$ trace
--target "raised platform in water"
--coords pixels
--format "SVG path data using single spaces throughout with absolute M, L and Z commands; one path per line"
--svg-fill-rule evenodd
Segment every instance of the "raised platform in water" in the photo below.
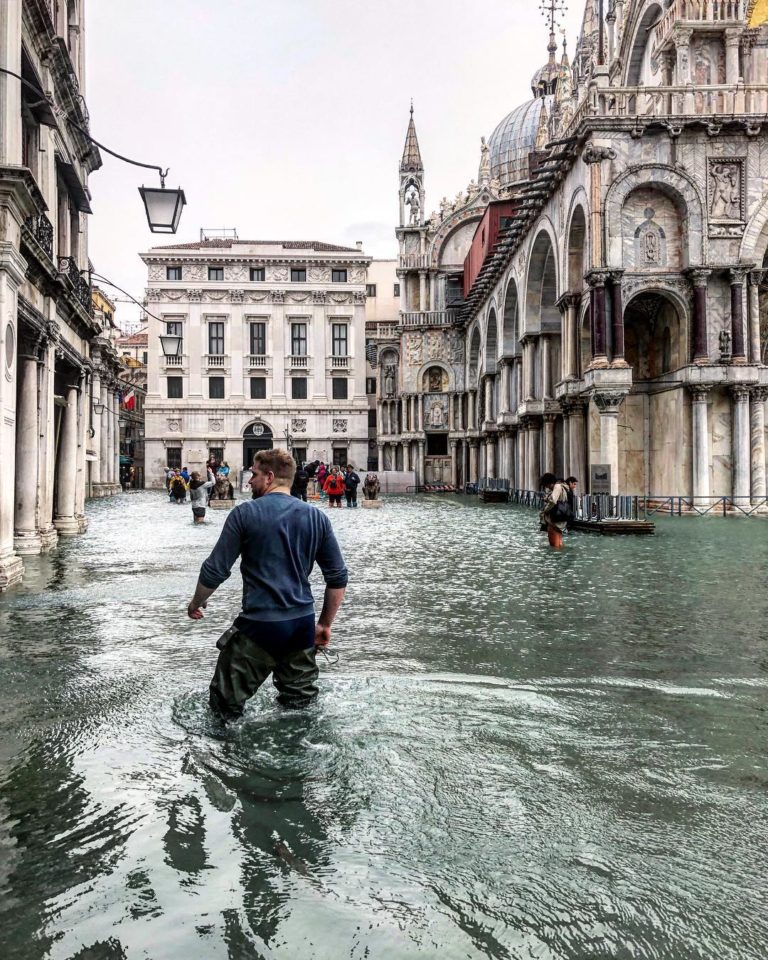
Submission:
M 220 510 L 231 509 L 236 505 L 237 501 L 234 499 L 211 499 L 208 505 L 211 509 Z
M 605 519 L 601 520 L 574 520 L 570 522 L 569 529 L 576 531 L 594 533 L 610 536 L 623 535 L 653 535 L 655 531 L 655 525 L 652 521 L 638 520 L 628 520 Z
M 488 489 L 484 490 L 481 490 L 478 495 L 480 500 L 487 503 L 505 503 L 509 501 L 509 491 L 505 490 L 495 490 Z

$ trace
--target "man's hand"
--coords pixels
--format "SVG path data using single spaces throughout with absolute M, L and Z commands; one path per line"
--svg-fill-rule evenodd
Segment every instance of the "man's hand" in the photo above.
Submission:
M 194 598 L 190 602 L 187 609 L 188 616 L 192 619 L 197 620 L 202 619 L 204 615 L 203 609 L 207 607 L 207 603 L 203 602 L 201 605 L 195 604 Z
M 326 647 L 330 643 L 331 637 L 331 625 L 324 626 L 319 623 L 317 623 L 315 631 L 315 647 L 318 648 Z

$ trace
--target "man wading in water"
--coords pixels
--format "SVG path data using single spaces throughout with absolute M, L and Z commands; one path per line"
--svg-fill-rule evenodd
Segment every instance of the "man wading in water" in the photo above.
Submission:
M 271 673 L 280 704 L 291 707 L 305 706 L 318 695 L 315 648 L 328 646 L 332 624 L 343 599 L 349 576 L 327 514 L 291 496 L 291 486 L 297 465 L 286 451 L 272 450 L 256 453 L 250 484 L 254 498 L 237 506 L 228 516 L 216 546 L 202 566 L 196 590 L 187 610 L 190 618 L 201 619 L 206 602 L 218 586 L 229 577 L 235 560 L 240 556 L 243 585 L 242 612 L 218 642 L 220 653 L 210 688 L 210 707 L 225 719 L 238 719 L 248 698 L 252 696 Z M 320 565 L 326 584 L 322 613 L 315 625 L 314 602 L 308 578 L 315 561 Z

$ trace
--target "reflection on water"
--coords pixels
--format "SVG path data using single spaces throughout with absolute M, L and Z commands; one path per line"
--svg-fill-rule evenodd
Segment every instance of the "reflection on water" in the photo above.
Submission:
M 331 514 L 349 561 L 353 580 L 334 635 L 342 662 L 324 673 L 322 698 L 306 712 L 283 712 L 265 686 L 237 725 L 223 728 L 206 710 L 206 688 L 216 655 L 213 642 L 238 607 L 238 575 L 220 590 L 201 624 L 183 616 L 196 576 L 224 518 L 216 512 L 203 528 L 159 494 L 145 493 L 92 504 L 90 532 L 46 558 L 30 558 L 25 585 L 0 601 L 0 956 L 21 960 L 323 958 L 543 958 L 547 960 L 759 960 L 768 941 L 764 855 L 768 823 L 766 763 L 768 540 L 762 520 L 666 521 L 654 539 L 616 540 L 574 535 L 561 555 L 547 550 L 530 512 L 455 498 L 391 499 L 383 510 Z

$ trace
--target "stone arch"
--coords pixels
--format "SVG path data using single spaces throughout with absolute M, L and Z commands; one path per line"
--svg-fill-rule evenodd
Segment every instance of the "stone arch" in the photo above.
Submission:
M 502 356 L 508 356 L 516 354 L 518 350 L 520 332 L 519 311 L 519 300 L 517 280 L 510 276 L 506 289 L 504 300 L 504 307 L 502 319 L 502 345 L 501 352 Z
M 560 314 L 556 304 L 558 297 L 558 290 L 556 241 L 549 224 L 542 224 L 531 246 L 528 258 L 528 274 L 526 286 L 526 313 L 525 332 L 540 332 L 546 330 L 553 332 L 560 332 Z
M 631 167 L 616 179 L 608 191 L 605 202 L 604 217 L 606 236 L 606 257 L 608 266 L 615 269 L 623 269 L 622 212 L 628 195 L 641 188 L 654 188 L 670 197 L 677 205 L 684 226 L 683 241 L 683 266 L 701 265 L 706 259 L 704 224 L 704 202 L 697 186 L 689 176 L 672 167 L 656 164 L 644 164 Z
M 680 271 L 684 266 L 684 231 L 683 212 L 676 197 L 654 186 L 641 186 L 627 195 L 622 211 L 622 246 L 623 268 L 634 272 Z
M 768 251 L 768 195 L 762 201 L 748 223 L 742 241 L 740 249 L 740 259 L 744 264 L 754 263 L 761 264 L 764 260 L 765 256 Z
M 498 315 L 495 303 L 492 303 L 487 313 L 485 331 L 483 373 L 487 375 L 495 375 L 497 371 L 498 345 L 499 340 L 498 327 Z
M 569 293 L 581 293 L 584 287 L 584 275 L 587 267 L 588 239 L 588 221 L 584 202 L 580 196 L 573 204 L 570 216 L 567 236 L 566 261 L 567 288 Z
M 632 42 L 627 54 L 627 69 L 625 85 L 633 87 L 642 85 L 653 86 L 651 74 L 651 62 L 653 32 L 651 28 L 660 20 L 663 12 L 661 2 L 652 2 L 638 15 L 636 28 L 631 32 Z M 657 66 L 657 75 L 661 81 L 661 67 Z
M 633 382 L 657 379 L 686 364 L 689 353 L 687 329 L 688 325 L 688 308 L 682 298 L 670 291 L 654 286 L 640 288 L 628 297 L 624 309 L 625 331 L 625 358 L 633 369 Z
M 478 387 L 478 379 L 480 367 L 480 356 L 482 345 L 481 335 L 477 326 L 475 326 L 470 336 L 470 343 L 468 355 L 468 378 L 467 382 L 469 390 Z
M 248 419 L 241 431 L 243 446 L 243 467 L 247 470 L 251 469 L 255 453 L 261 450 L 268 450 L 273 448 L 275 436 L 272 426 L 260 416 Z M 254 435 L 252 427 L 260 424 L 264 429 L 263 433 Z
M 416 382 L 421 390 L 423 386 L 428 372 L 433 368 L 439 368 L 447 377 L 447 385 L 442 392 L 453 392 L 456 388 L 455 384 L 456 380 L 454 372 L 449 365 L 442 361 L 438 360 L 430 360 L 422 365 L 418 371 Z M 431 392 L 424 388 L 422 392 Z

